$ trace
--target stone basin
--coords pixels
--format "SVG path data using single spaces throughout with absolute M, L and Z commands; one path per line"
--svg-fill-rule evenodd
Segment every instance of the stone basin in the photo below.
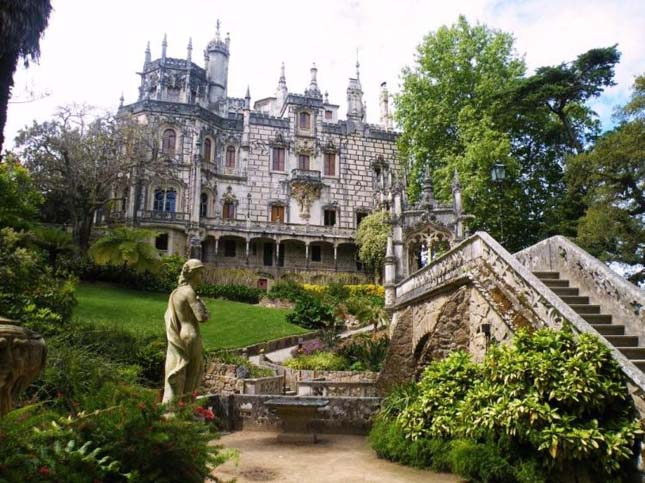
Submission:
M 278 441 L 282 443 L 316 443 L 318 439 L 316 432 L 311 423 L 315 418 L 318 410 L 328 405 L 330 400 L 319 398 L 296 399 L 285 397 L 280 397 L 267 400 L 264 404 L 275 414 L 281 419 L 281 431 L 277 436 Z

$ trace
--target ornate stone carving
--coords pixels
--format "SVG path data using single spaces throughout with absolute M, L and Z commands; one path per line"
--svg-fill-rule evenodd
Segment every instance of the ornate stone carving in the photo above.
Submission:
M 320 198 L 322 184 L 308 181 L 295 181 L 291 183 L 291 195 L 297 202 L 300 209 L 300 218 L 307 220 L 310 218 L 310 208 L 314 201 Z
M 43 338 L 38 334 L 28 329 L 19 326 L 16 322 L 0 317 L 0 416 L 11 410 L 13 406 L 13 400 L 36 379 L 45 367 L 47 349 Z
M 312 156 L 315 156 L 315 141 L 312 139 L 304 138 L 298 137 L 300 138 L 296 138 L 295 145 L 295 149 L 296 153 L 301 154 Z

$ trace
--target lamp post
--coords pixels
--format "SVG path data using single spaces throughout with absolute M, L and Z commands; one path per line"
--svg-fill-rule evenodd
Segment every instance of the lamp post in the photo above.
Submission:
M 500 162 L 496 162 L 491 169 L 491 179 L 494 184 L 498 185 L 498 198 L 499 202 L 498 215 L 498 221 L 500 228 L 500 243 L 501 245 L 504 239 L 504 234 L 502 218 L 502 206 L 501 189 L 502 185 L 505 180 L 506 176 L 506 168 L 504 164 Z

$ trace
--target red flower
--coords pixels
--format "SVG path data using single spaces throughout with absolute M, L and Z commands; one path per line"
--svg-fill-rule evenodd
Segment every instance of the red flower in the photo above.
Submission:
M 182 401 L 179 401 L 178 405 L 181 409 L 182 408 L 185 406 L 185 403 Z
M 50 473 L 50 469 L 45 466 L 43 466 L 38 469 L 38 473 L 44 476 L 48 476 Z
M 64 397 L 64 394 L 62 392 L 58 391 L 56 394 L 57 397 L 60 398 Z
M 216 418 L 215 417 L 214 413 L 211 408 L 205 408 L 201 406 L 199 406 L 195 409 L 195 413 L 199 416 L 205 418 L 203 419 L 207 421 L 211 421 Z
M 192 398 L 195 399 L 196 399 L 198 395 L 197 391 L 193 391 L 191 394 Z

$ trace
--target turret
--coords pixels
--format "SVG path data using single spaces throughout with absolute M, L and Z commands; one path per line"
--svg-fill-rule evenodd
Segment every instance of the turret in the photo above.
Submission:
M 150 43 L 148 40 L 147 45 L 145 50 L 144 63 L 144 71 L 146 67 L 151 61 L 151 56 Z
M 187 54 L 186 59 L 189 65 L 191 61 L 192 63 L 192 52 L 193 48 L 192 43 L 192 36 L 191 38 L 190 36 L 189 41 L 187 48 Z
M 274 107 L 274 115 L 279 115 L 286 101 L 288 94 L 288 90 L 286 82 L 285 69 L 285 65 L 283 61 L 280 70 L 280 75 L 278 84 L 275 95 L 276 99 Z
M 309 97 L 322 98 L 322 94 L 318 87 L 317 82 L 317 68 L 314 62 L 310 70 L 311 78 L 309 87 L 305 91 L 305 95 Z
M 165 62 L 167 54 L 167 36 L 165 33 L 163 38 L 162 45 L 162 50 L 161 57 L 162 63 Z
M 216 31 L 215 38 L 210 41 L 205 52 L 206 68 L 206 76 L 209 83 L 209 102 L 214 103 L 221 99 L 226 98 L 227 93 L 228 66 L 230 51 L 230 38 L 227 33 L 226 39 L 222 41 L 220 35 L 220 23 L 218 19 L 216 26 Z
M 349 78 L 349 84 L 347 90 L 347 105 L 348 103 L 347 119 L 358 123 L 362 122 L 364 119 L 363 91 L 360 82 L 359 63 L 357 60 L 356 65 L 356 78 Z

